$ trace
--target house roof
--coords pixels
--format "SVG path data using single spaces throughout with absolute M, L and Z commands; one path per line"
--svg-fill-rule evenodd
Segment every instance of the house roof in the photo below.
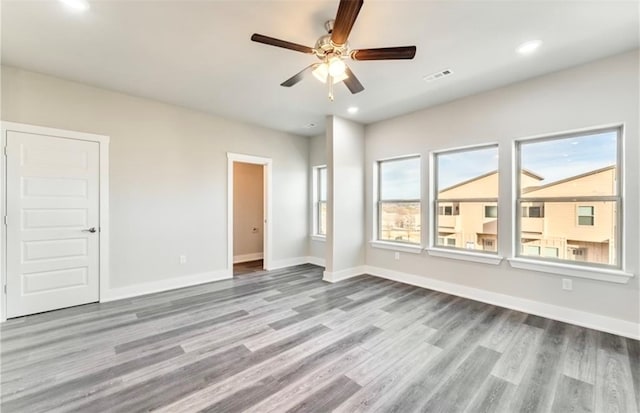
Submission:
M 497 170 L 493 170 L 482 175 L 460 182 L 438 191 L 443 192 L 462 186 L 475 181 L 479 180 L 497 173 L 499 172 Z M 534 173 L 529 170 L 523 168 L 522 172 L 523 174 L 535 179 L 540 180 L 540 181 L 544 179 L 543 177 Z
M 523 193 L 527 193 L 538 190 L 548 188 L 554 186 L 574 180 L 597 174 L 611 169 L 615 169 L 615 165 L 609 166 L 590 171 L 577 175 L 566 178 L 559 180 L 540 186 L 528 187 L 523 189 Z

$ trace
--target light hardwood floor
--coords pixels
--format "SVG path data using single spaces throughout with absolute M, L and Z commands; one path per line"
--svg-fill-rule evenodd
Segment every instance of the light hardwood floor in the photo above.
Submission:
M 272 272 L 254 273 L 229 280 L 104 304 L 93 304 L 11 320 L 1 325 L 2 412 L 134 412 L 154 410 L 164 412 L 414 412 L 636 412 L 640 401 L 640 342 L 365 275 L 332 285 L 321 281 L 321 267 L 305 265 Z

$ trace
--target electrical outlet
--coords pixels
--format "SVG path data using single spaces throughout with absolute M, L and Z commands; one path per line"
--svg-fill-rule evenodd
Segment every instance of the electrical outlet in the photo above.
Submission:
M 572 280 L 570 279 L 562 279 L 562 289 L 564 290 L 571 291 L 572 289 Z
M 400 258 L 400 252 L 395 252 L 395 257 L 394 255 L 395 260 L 399 260 Z
M 186 255 L 180 255 L 179 260 L 180 264 L 185 264 L 187 262 L 187 258 Z

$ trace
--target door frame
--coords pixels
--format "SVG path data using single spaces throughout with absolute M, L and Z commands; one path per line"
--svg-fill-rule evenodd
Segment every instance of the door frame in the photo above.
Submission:
M 0 279 L 2 287 L 0 291 L 0 322 L 6 321 L 7 305 L 6 287 L 7 283 L 7 233 L 4 218 L 6 214 L 7 200 L 6 149 L 8 132 L 19 132 L 77 140 L 95 142 L 99 143 L 99 275 L 99 300 L 103 301 L 109 287 L 109 147 L 110 137 L 108 136 L 39 126 L 13 122 L 1 121 L 0 126 L 1 133 L 0 142 L 2 149 L 2 156 L 0 156 L 0 180 L 2 199 L 0 207 L 1 212 L 0 233 Z
M 234 190 L 234 175 L 233 171 L 235 162 L 259 165 L 263 165 L 263 267 L 267 270 L 271 269 L 272 257 L 272 186 L 272 159 L 270 158 L 227 152 L 228 163 L 227 172 L 228 179 L 227 190 L 227 197 L 228 201 L 227 210 L 227 270 L 229 275 L 233 278 L 233 248 L 234 216 L 233 212 L 234 198 L 233 194 Z

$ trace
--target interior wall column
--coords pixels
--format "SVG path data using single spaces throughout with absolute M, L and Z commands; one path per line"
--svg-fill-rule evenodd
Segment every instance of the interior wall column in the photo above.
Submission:
M 365 260 L 365 201 L 364 126 L 354 122 L 334 116 L 328 116 L 326 128 L 327 148 L 327 224 L 325 280 L 332 282 L 362 273 Z

